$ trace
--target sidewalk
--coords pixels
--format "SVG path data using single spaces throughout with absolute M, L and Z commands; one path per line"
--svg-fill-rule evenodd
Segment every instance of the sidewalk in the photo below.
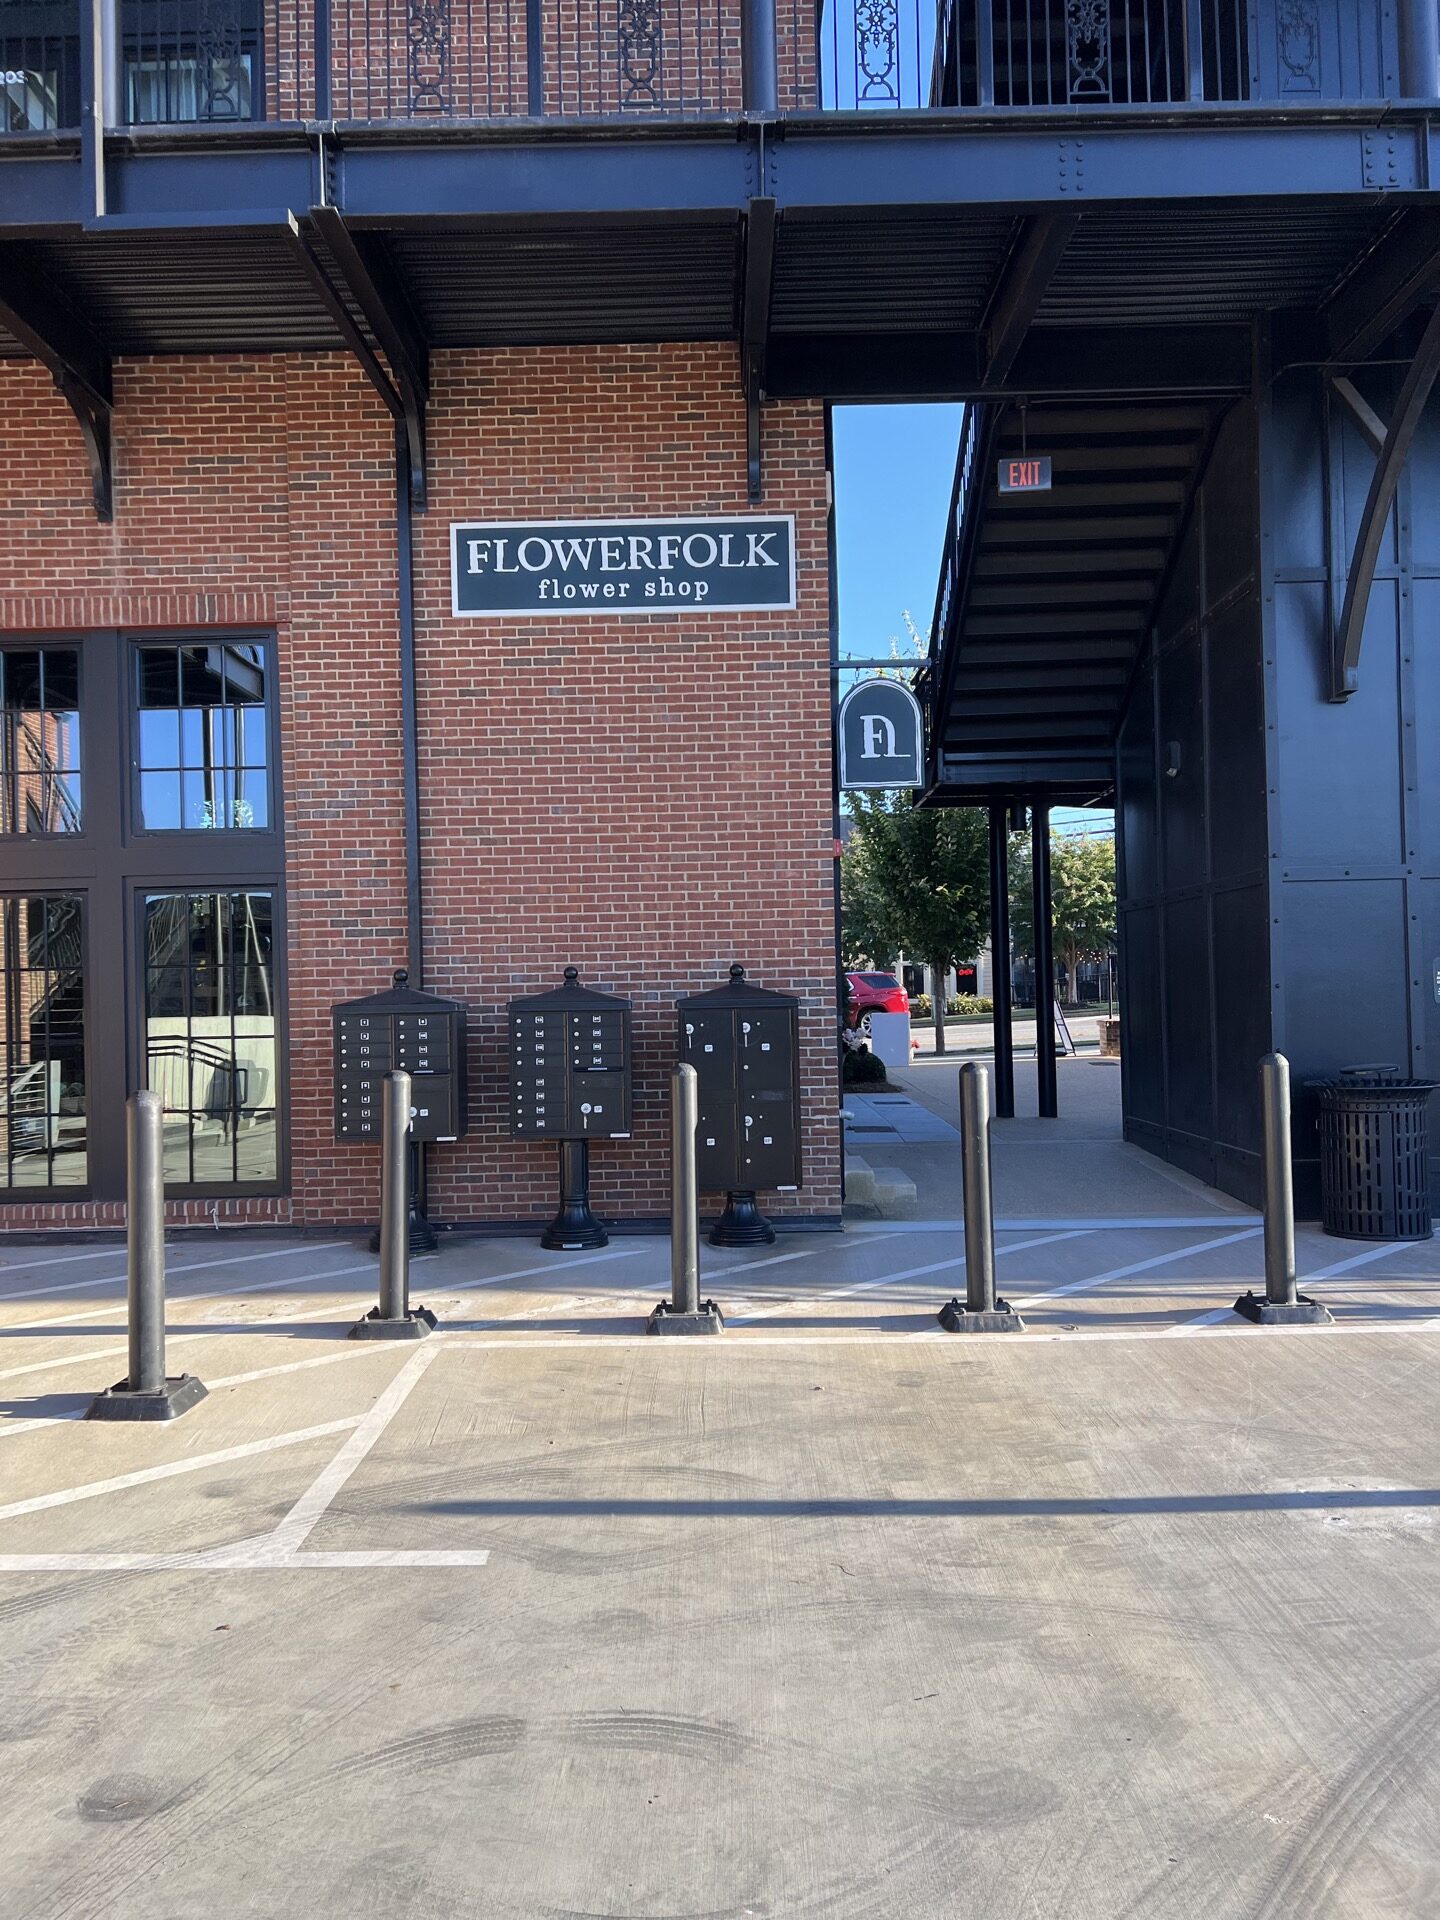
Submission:
M 996 1218 L 1165 1218 L 1181 1214 L 1227 1218 L 1249 1214 L 1240 1203 L 1122 1140 L 1119 1060 L 1092 1053 L 1057 1059 L 1059 1118 L 1045 1121 L 1037 1118 L 1035 1059 L 1016 1059 L 1016 1118 L 991 1124 L 994 1203 Z M 900 1168 L 916 1183 L 919 1220 L 958 1217 L 960 1184 L 959 1143 L 889 1143 L 867 1136 L 855 1143 L 870 1165 Z M 891 1070 L 892 1086 L 959 1131 L 958 1070 L 977 1050 L 915 1057 L 908 1069 Z

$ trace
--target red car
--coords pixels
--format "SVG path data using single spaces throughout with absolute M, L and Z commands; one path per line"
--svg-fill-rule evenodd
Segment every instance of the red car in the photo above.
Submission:
M 879 972 L 851 973 L 846 974 L 849 990 L 846 1012 L 846 1026 L 870 1033 L 870 1015 L 875 1012 L 890 1013 L 908 1013 L 910 1009 L 909 995 L 893 974 Z

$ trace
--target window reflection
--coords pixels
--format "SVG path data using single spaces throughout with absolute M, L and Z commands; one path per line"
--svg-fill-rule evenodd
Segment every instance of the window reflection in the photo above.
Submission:
M 213 1185 L 275 1180 L 278 1173 L 278 1061 L 272 949 L 272 895 L 268 892 L 184 892 L 150 894 L 145 901 L 147 1084 L 162 1095 L 165 1111 L 165 1169 L 168 1182 Z
M 5 1092 L 0 1118 L 0 1178 L 8 1188 L 73 1187 L 87 1180 L 83 905 L 79 895 L 0 897 L 0 1084 Z
M 270 825 L 265 648 L 253 643 L 186 645 L 148 643 L 137 648 L 137 719 L 141 825 L 150 830 L 268 829 Z
M 78 832 L 82 825 L 79 723 L 79 653 L 74 647 L 0 648 L 0 833 L 40 834 Z

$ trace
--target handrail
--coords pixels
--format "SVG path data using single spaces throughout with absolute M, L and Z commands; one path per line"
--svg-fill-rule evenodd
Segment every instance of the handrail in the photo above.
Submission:
M 681 0 L 674 10 L 609 0 L 599 9 L 558 14 L 531 0 L 443 0 L 421 8 L 396 0 L 339 8 L 330 0 L 172 0 L 162 9 L 141 0 L 30 0 L 21 8 L 0 7 L 0 137 L 79 129 L 89 104 L 82 44 L 98 47 L 106 124 L 157 126 L 389 121 L 402 123 L 649 115 L 687 119 L 717 114 L 972 109 L 981 112 L 1085 111 L 1267 102 L 1288 108 L 1440 98 L 1435 0 L 1355 0 L 1370 22 L 1336 24 L 1324 8 L 1260 9 L 1256 0 L 1083 0 L 869 0 L 742 0 L 743 33 L 718 33 L 707 0 Z

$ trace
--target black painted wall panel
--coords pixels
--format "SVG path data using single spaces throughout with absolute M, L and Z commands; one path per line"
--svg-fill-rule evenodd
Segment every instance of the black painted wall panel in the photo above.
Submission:
M 1399 694 L 1396 635 L 1396 582 L 1379 578 L 1373 590 L 1366 622 L 1361 682 L 1357 693 L 1341 704 L 1322 697 L 1325 590 L 1321 584 L 1279 583 L 1276 588 L 1276 724 L 1280 832 L 1276 848 L 1285 871 L 1396 864 L 1403 857 L 1399 741 Z
M 1265 899 L 1266 797 L 1259 565 L 1256 414 L 1243 405 L 1232 410 L 1219 434 L 1157 619 L 1152 659 L 1158 689 L 1159 727 L 1151 728 L 1149 680 L 1137 681 L 1121 732 L 1118 834 L 1121 844 L 1126 1137 L 1249 1199 L 1256 1189 L 1255 1062 L 1268 1045 L 1269 1019 Z M 1171 741 L 1179 748 L 1178 771 L 1170 775 Z M 1234 1012 L 1237 993 L 1248 999 L 1243 1016 Z
M 1264 799 L 1266 761 L 1263 710 L 1263 666 L 1256 633 L 1256 612 L 1253 597 L 1233 603 L 1210 621 L 1207 657 L 1207 775 L 1211 875 L 1217 881 L 1262 873 L 1267 847 Z

